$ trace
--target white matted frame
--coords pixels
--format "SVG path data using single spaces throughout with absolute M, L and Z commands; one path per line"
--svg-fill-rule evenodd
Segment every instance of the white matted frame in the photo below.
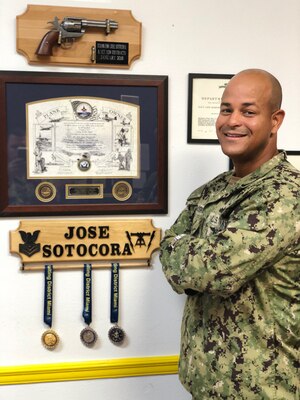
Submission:
M 233 75 L 223 74 L 212 74 L 190 73 L 188 76 L 188 132 L 187 143 L 195 143 L 218 144 L 218 141 L 215 130 L 215 122 L 219 113 L 221 97 L 228 82 Z

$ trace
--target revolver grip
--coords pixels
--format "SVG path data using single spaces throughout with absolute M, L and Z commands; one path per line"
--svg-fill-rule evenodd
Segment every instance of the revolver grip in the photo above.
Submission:
M 40 43 L 35 53 L 36 54 L 40 56 L 53 56 L 52 49 L 56 43 L 57 45 L 58 43 L 59 31 L 50 31 L 45 34 Z

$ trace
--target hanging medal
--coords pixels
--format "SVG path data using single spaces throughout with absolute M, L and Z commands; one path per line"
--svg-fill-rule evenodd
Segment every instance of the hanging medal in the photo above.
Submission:
M 56 332 L 52 328 L 53 303 L 53 265 L 45 265 L 44 272 L 44 323 L 50 327 L 43 334 L 41 339 L 42 339 L 43 346 L 49 350 L 55 349 L 59 342 L 59 337 Z
M 117 344 L 122 344 L 126 336 L 124 330 L 118 326 L 119 310 L 119 282 L 120 278 L 119 267 L 119 263 L 111 263 L 111 300 L 110 321 L 115 325 L 109 329 L 108 336 L 112 343 Z
M 96 332 L 89 326 L 92 321 L 92 264 L 84 264 L 83 275 L 84 288 L 83 291 L 83 310 L 82 315 L 85 322 L 88 326 L 81 331 L 80 336 L 82 342 L 85 346 L 89 347 L 93 347 L 98 337 Z

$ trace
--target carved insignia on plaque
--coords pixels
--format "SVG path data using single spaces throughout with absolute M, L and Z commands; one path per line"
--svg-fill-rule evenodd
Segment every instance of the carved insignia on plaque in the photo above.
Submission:
M 39 235 L 40 231 L 41 230 L 37 230 L 32 233 L 20 230 L 19 232 L 22 239 L 24 243 L 23 244 L 19 244 L 19 252 L 24 254 L 30 257 L 36 253 L 40 252 L 40 245 L 39 243 L 35 243 Z
M 155 236 L 155 230 L 153 230 L 152 233 L 148 232 L 132 232 L 126 231 L 126 236 L 129 242 L 130 246 L 134 253 L 135 250 L 133 249 L 137 246 L 141 248 L 143 246 L 147 247 L 147 251 L 150 249 L 152 242 Z M 146 244 L 145 237 L 149 237 L 148 245 Z M 137 238 L 136 239 L 135 243 L 133 243 L 133 238 Z

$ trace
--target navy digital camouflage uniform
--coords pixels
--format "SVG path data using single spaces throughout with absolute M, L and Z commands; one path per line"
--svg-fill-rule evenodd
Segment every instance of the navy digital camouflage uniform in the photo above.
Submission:
M 188 199 L 186 207 L 162 240 L 160 257 L 165 275 L 175 292 L 188 294 L 182 323 L 179 371 L 180 380 L 195 400 L 222 399 L 252 400 L 257 399 L 299 400 L 300 361 L 299 356 L 300 334 L 300 173 L 286 159 L 286 154 L 282 152 L 250 174 L 232 184 L 232 171 L 225 172 L 192 193 Z

